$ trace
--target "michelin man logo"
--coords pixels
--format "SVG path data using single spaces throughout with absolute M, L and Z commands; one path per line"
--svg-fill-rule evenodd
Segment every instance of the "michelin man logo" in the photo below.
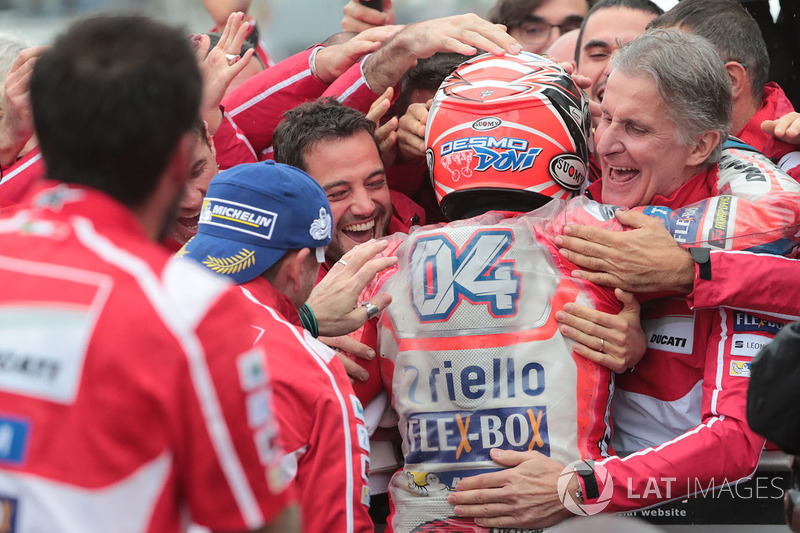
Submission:
M 589 516 L 597 514 L 603 511 L 609 503 L 613 494 L 613 482 L 607 470 L 601 464 L 579 460 L 571 463 L 564 468 L 559 477 L 557 484 L 557 488 L 560 500 L 569 511 L 576 515 L 583 516 Z M 579 475 L 578 471 L 585 472 L 592 471 L 602 490 L 595 503 L 588 504 L 578 500 L 577 496 L 568 490 L 569 485 L 573 478 Z
M 203 222 L 207 222 L 211 221 L 212 217 L 211 203 L 210 200 L 204 200 L 199 218 L 199 220 Z
M 324 207 L 321 207 L 319 211 L 319 217 L 312 222 L 309 231 L 310 236 L 314 239 L 319 241 L 324 240 L 327 238 L 331 238 L 332 226 L 332 220 L 330 215 Z

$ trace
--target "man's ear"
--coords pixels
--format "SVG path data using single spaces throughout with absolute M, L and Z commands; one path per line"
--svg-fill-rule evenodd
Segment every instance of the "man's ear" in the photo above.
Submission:
M 284 268 L 288 269 L 284 273 L 287 281 L 290 282 L 294 292 L 298 293 L 304 288 L 303 279 L 304 272 L 303 265 L 310 252 L 310 248 L 304 248 L 299 250 L 294 250 L 288 251 L 285 257 L 285 263 Z
M 703 164 L 719 143 L 721 135 L 719 131 L 707 131 L 697 137 L 696 142 L 689 155 L 688 164 L 691 166 L 697 166 Z
M 725 65 L 726 72 L 731 82 L 733 100 L 735 101 L 743 96 L 749 96 L 751 93 L 751 83 L 746 70 L 741 64 L 735 61 L 728 61 Z

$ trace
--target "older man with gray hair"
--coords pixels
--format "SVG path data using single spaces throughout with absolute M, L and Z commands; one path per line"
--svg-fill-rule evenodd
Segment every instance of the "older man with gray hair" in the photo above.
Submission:
M 476 524 L 486 527 L 544 527 L 574 514 L 627 511 L 655 505 L 724 483 L 750 478 L 755 469 L 764 443 L 746 424 L 745 405 L 749 373 L 749 356 L 734 344 L 733 332 L 744 332 L 758 342 L 769 342 L 780 326 L 750 327 L 757 318 L 726 308 L 692 311 L 684 298 L 666 298 L 644 308 L 642 318 L 648 352 L 640 362 L 625 357 L 626 336 L 611 327 L 613 316 L 576 305 L 557 315 L 563 334 L 577 341 L 574 351 L 606 366 L 636 366 L 635 372 L 618 375 L 614 400 L 614 449 L 631 455 L 609 457 L 601 462 L 581 461 L 565 466 L 539 453 L 492 450 L 492 459 L 506 469 L 462 480 L 449 498 L 459 516 L 475 517 Z M 613 61 L 602 105 L 602 117 L 596 132 L 596 153 L 602 168 L 602 179 L 589 186 L 589 194 L 607 203 L 626 207 L 646 206 L 643 212 L 616 212 L 620 221 L 658 236 L 653 250 L 678 248 L 658 218 L 668 218 L 672 210 L 704 200 L 694 217 L 684 215 L 677 223 L 686 225 L 686 242 L 701 242 L 708 247 L 715 240 L 750 238 L 754 226 L 766 232 L 783 227 L 784 220 L 768 219 L 778 204 L 788 208 L 788 198 L 797 200 L 800 187 L 759 153 L 725 143 L 731 119 L 731 88 L 718 52 L 702 38 L 675 30 L 658 30 L 644 34 L 622 49 Z M 578 263 L 586 253 L 621 234 L 587 227 L 582 230 L 596 238 L 576 244 L 570 227 L 558 242 L 566 259 Z M 687 259 L 708 257 L 708 249 L 699 249 Z M 590 280 L 591 276 L 577 270 L 573 274 Z

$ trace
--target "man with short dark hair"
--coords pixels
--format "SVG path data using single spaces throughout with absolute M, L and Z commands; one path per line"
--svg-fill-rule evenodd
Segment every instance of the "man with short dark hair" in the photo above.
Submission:
M 327 263 L 324 268 L 330 268 L 348 251 L 358 244 L 408 228 L 406 206 L 393 201 L 399 198 L 390 195 L 379 147 L 373 135 L 375 125 L 362 114 L 331 99 L 323 99 L 301 105 L 285 113 L 285 117 L 274 133 L 274 160 L 303 169 L 323 187 L 331 204 L 334 228 L 332 241 L 326 251 Z
M 179 531 L 187 518 L 214 531 L 297 531 L 295 510 L 275 462 L 278 449 L 263 342 L 255 346 L 243 337 L 248 319 L 227 284 L 188 262 L 177 263 L 155 242 L 174 221 L 174 211 L 187 180 L 203 83 L 194 54 L 181 31 L 143 17 L 97 17 L 76 23 L 37 59 L 30 87 L 35 126 L 50 180 L 35 185 L 20 209 L 0 222 L 0 282 L 4 288 L 1 300 L 0 431 L 9 445 L 0 447 L 0 501 L 5 529 L 12 531 Z M 270 339 L 269 349 L 281 350 L 281 339 Z
M 648 22 L 664 12 L 657 5 L 649 0 L 600 0 L 588 12 L 581 26 L 575 53 L 575 60 L 577 67 L 577 73 L 590 79 L 591 85 L 587 92 L 592 99 L 598 102 L 602 100 L 610 60 L 622 46 L 644 32 Z

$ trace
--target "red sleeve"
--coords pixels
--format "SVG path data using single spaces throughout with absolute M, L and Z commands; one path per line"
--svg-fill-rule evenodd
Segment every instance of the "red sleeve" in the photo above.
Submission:
M 273 132 L 287 110 L 291 109 L 302 103 L 319 97 L 327 86 L 313 75 L 309 63 L 313 48 L 294 55 L 256 75 L 224 98 L 222 103 L 235 123 L 240 133 L 244 135 L 255 153 L 259 154 L 271 145 Z M 218 158 L 220 150 L 218 146 Z
M 362 70 L 364 59 L 362 59 L 334 81 L 323 94 L 324 97 L 333 97 L 345 105 L 358 110 L 366 114 L 369 110 L 371 105 L 380 95 L 375 93 L 369 86 Z M 399 85 L 395 87 L 394 96 L 395 101 L 399 93 Z
M 369 496 L 367 485 L 369 458 L 369 437 L 363 423 L 363 409 L 354 394 L 342 364 L 331 351 L 295 329 L 296 339 L 281 339 L 294 345 L 279 352 L 274 346 L 275 339 L 292 326 L 284 322 L 275 326 L 270 360 L 275 366 L 276 407 L 286 453 L 282 461 L 284 472 L 293 475 L 301 503 L 304 531 L 315 533 L 331 531 L 366 533 L 374 531 L 368 511 Z
M 272 386 L 264 344 L 253 347 L 251 338 L 219 335 L 219 331 L 232 331 L 249 323 L 249 316 L 241 310 L 241 301 L 236 293 L 229 290 L 219 300 L 196 328 L 205 356 L 205 362 L 190 361 L 191 383 L 182 388 L 186 410 L 180 458 L 185 476 L 183 483 L 193 520 L 213 530 L 228 530 L 257 529 L 275 518 L 294 498 L 294 494 L 280 476 L 279 462 L 278 423 L 273 409 Z
M 701 424 L 684 434 L 655 448 L 646 448 L 623 458 L 611 457 L 598 464 L 610 475 L 606 478 L 596 466 L 595 475 L 601 485 L 613 483 L 613 492 L 605 512 L 621 512 L 648 507 L 704 491 L 708 492 L 713 487 L 748 479 L 755 471 L 765 440 L 750 429 L 746 421 L 746 401 L 751 355 L 732 355 L 738 351 L 732 348 L 736 335 L 729 335 L 734 329 L 736 311 L 724 307 L 698 313 L 698 319 L 709 325 L 710 338 L 704 354 L 705 361 Z M 768 342 L 775 334 L 762 331 L 746 335 L 758 335 Z
M 36 147 L 13 164 L 8 166 L 1 166 L 0 189 L 0 210 L 5 210 L 15 205 L 19 204 L 33 183 L 44 177 L 45 169 L 39 148 Z
M 229 114 L 223 110 L 223 119 L 218 130 L 212 135 L 216 152 L 216 161 L 222 171 L 238 164 L 256 162 L 259 160 L 258 156 L 245 135 L 240 130 Z
M 776 255 L 729 251 L 714 251 L 710 253 L 711 269 L 711 280 L 701 279 L 696 271 L 693 291 L 687 298 L 689 305 L 696 309 L 723 306 L 733 307 L 777 317 L 786 320 L 799 320 L 800 311 L 800 261 Z M 767 276 L 781 283 L 763 283 L 764 277 Z

